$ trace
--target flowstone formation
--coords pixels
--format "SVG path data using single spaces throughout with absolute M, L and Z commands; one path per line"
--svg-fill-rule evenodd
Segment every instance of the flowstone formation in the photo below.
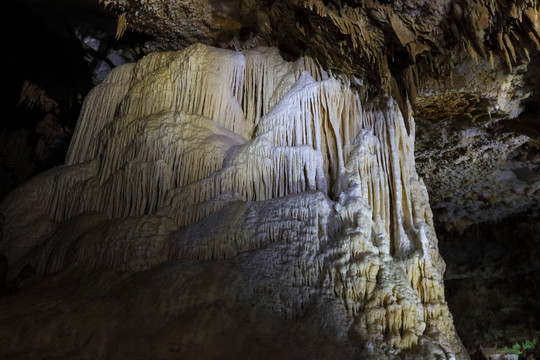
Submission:
M 16 294 L 0 299 L 0 345 L 5 359 L 55 356 L 75 358 L 182 358 L 407 359 L 468 359 L 455 332 L 443 291 L 444 262 L 440 259 L 426 189 L 414 170 L 414 120 L 389 97 L 369 101 L 355 81 L 328 73 L 309 57 L 286 63 L 273 48 L 260 47 L 240 53 L 196 44 L 183 51 L 150 54 L 137 63 L 118 67 L 86 98 L 65 165 L 42 174 L 11 193 L 0 205 L 5 220 L 0 250 L 8 259 L 11 279 L 30 264 L 37 272 Z

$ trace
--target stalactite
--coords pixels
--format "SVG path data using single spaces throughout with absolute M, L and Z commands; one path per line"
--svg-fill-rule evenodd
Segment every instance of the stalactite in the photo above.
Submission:
M 135 64 L 129 64 L 124 66 L 115 68 L 103 82 L 91 91 L 83 105 L 80 116 L 81 119 L 87 119 L 84 121 L 78 121 L 66 159 L 66 164 L 70 165 L 80 163 L 98 156 L 96 147 L 99 143 L 98 134 L 106 125 L 113 121 L 119 104 L 129 90 L 129 85 Z M 76 143 L 76 149 L 73 148 Z
M 253 292 L 272 297 L 271 308 L 290 318 L 300 317 L 315 289 L 339 299 L 356 332 L 367 341 L 401 350 L 416 346 L 428 328 L 455 340 L 451 321 L 443 296 L 442 271 L 425 188 L 416 175 L 414 164 L 414 124 L 410 114 L 404 113 L 392 98 L 382 98 L 378 103 L 365 101 L 350 87 L 351 79 L 333 77 L 310 58 L 301 58 L 293 63 L 285 62 L 274 48 L 256 48 L 240 53 L 196 44 L 181 52 L 149 55 L 136 64 L 119 67 L 87 97 L 65 165 L 43 177 L 37 190 L 35 182 L 24 185 L 36 193 L 37 208 L 58 224 L 59 232 L 49 231 L 44 240 L 32 238 L 33 260 L 40 273 L 55 272 L 74 262 L 98 268 L 143 269 L 169 259 L 236 259 L 249 252 L 266 255 L 250 260 L 278 270 L 276 277 L 249 279 Z M 0 251 L 17 238 L 17 232 L 8 227 Z M 11 200 L 0 205 L 2 214 L 25 204 Z M 70 223 L 79 221 L 83 226 L 80 234 L 69 234 Z M 276 293 L 281 284 L 292 284 L 295 294 Z M 312 2 L 318 11 L 324 11 L 320 2 Z

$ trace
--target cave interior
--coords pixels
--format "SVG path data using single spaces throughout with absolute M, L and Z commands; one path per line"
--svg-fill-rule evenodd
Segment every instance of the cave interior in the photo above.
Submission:
M 3 2 L 1 12 L 5 46 L 2 58 L 4 104 L 0 113 L 0 196 L 3 201 L 17 191 L 22 199 L 29 180 L 43 192 L 53 191 L 49 180 L 39 177 L 75 160 L 65 160 L 87 97 L 113 70 L 148 59 L 149 54 L 192 49 L 194 54 L 207 53 L 191 45 L 198 44 L 246 54 L 259 47 L 278 49 L 262 55 L 297 64 L 302 57 L 312 58 L 322 71 L 344 81 L 371 105 L 388 95 L 395 99 L 398 114 L 411 114 L 415 122 L 414 157 L 415 170 L 427 189 L 440 256 L 444 259 L 444 294 L 458 335 L 470 359 L 540 359 L 540 128 L 540 5 L 531 0 L 392 0 L 199 1 L 149 0 L 25 0 Z M 175 287 L 150 271 L 130 281 L 125 274 L 141 269 L 82 269 L 75 263 L 55 267 L 49 258 L 46 272 L 30 261 L 17 263 L 9 254 L 17 253 L 1 236 L 0 241 L 0 350 L 6 359 L 169 358 L 312 358 L 347 358 L 357 350 L 345 350 L 337 340 L 312 347 L 307 343 L 319 324 L 307 312 L 298 319 L 304 327 L 283 323 L 290 320 L 245 310 L 245 304 L 231 310 L 227 300 L 215 299 L 215 307 L 194 306 L 194 298 L 169 299 L 158 287 Z M 156 348 L 175 343 L 166 328 L 153 328 L 150 309 L 142 327 L 155 329 L 142 346 L 136 323 L 118 324 L 139 309 L 130 295 L 145 287 L 144 307 L 174 301 L 190 302 L 201 316 L 181 315 L 182 328 L 173 334 L 191 333 L 190 338 L 165 354 Z M 178 239 L 196 239 L 207 228 L 230 231 L 221 219 L 228 216 L 232 222 L 267 211 L 271 218 L 280 206 L 271 196 L 265 205 L 229 205 L 215 215 L 196 219 L 199 228 L 172 225 L 164 220 L 151 230 L 138 228 L 133 217 L 117 216 L 119 223 L 106 231 L 152 231 L 164 238 L 174 233 Z M 229 292 L 227 274 L 239 271 L 243 250 L 230 257 L 232 262 L 219 262 L 212 266 L 192 260 L 172 265 L 152 265 L 164 273 L 183 271 L 180 287 L 209 288 L 217 294 Z M 97 213 L 85 218 L 65 218 L 54 234 L 37 218 L 30 221 L 37 229 L 18 229 L 19 242 L 24 245 L 26 232 L 42 232 L 47 240 L 80 235 L 102 220 Z M 236 318 L 238 325 L 251 315 L 250 323 L 264 323 L 264 327 L 246 326 L 248 334 L 222 334 L 217 330 L 193 330 L 227 322 L 222 317 Z M 420 341 L 412 358 L 448 359 Z M 91 353 L 86 342 L 97 348 L 107 341 L 123 344 L 122 350 Z M 340 205 L 339 184 L 330 175 L 328 197 Z M 243 141 L 221 130 L 228 141 L 215 138 L 215 149 Z M 100 328 L 100 345 L 77 333 L 92 332 L 93 326 Z M 82 301 L 89 303 L 98 297 L 100 302 L 75 317 Z M 11 214 L 1 213 L 2 232 L 15 230 L 8 224 Z M 384 351 L 386 358 L 408 358 L 407 351 Z M 309 205 L 327 203 L 309 193 L 302 201 Z M 122 316 L 106 301 L 127 303 Z M 223 350 L 201 350 L 195 343 Z M 292 328 L 279 337 L 277 328 Z M 64 317 L 53 326 L 47 319 Z M 178 253 L 192 251 L 179 245 Z M 411 125 L 405 120 L 406 131 L 412 133 Z M 103 296 L 105 287 L 116 290 Z M 331 160 L 326 172 L 335 171 Z M 351 331 L 345 337 L 361 336 Z M 137 346 L 147 349 L 137 354 Z M 262 119 L 256 130 L 262 132 Z M 298 344 L 298 352 L 289 350 Z

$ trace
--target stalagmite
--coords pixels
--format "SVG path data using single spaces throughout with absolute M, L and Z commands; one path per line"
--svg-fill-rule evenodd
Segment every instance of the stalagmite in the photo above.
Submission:
M 0 251 L 20 264 L 30 263 L 42 274 L 57 272 L 76 264 L 99 269 L 144 270 L 171 260 L 201 264 L 219 260 L 236 270 L 226 279 L 241 289 L 233 300 L 257 305 L 284 319 L 299 319 L 311 310 L 319 323 L 331 323 L 353 339 L 364 359 L 396 358 L 405 348 L 409 354 L 430 343 L 442 347 L 449 358 L 466 359 L 444 299 L 443 281 L 444 264 L 439 256 L 426 191 L 414 168 L 414 120 L 389 97 L 367 102 L 343 78 L 338 79 L 322 69 L 313 59 L 301 58 L 292 63 L 283 60 L 275 48 L 255 48 L 240 53 L 195 44 L 183 51 L 149 55 L 137 63 L 118 67 L 87 98 L 71 144 L 65 166 L 49 171 L 5 199 L 0 206 L 2 214 L 36 214 L 19 218 L 9 217 Z M 45 218 L 40 233 L 19 244 L 20 229 L 38 217 Z M 334 306 L 329 314 L 315 307 L 316 299 Z M 20 198 L 23 192 L 33 194 L 30 201 Z M 396 31 L 409 36 L 395 21 Z M 319 1 L 311 3 L 321 12 Z M 69 232 L 74 225 L 81 231 Z

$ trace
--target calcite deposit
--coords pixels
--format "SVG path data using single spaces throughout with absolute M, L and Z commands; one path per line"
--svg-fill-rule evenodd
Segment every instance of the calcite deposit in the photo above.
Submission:
M 16 298 L 24 315 L 11 311 L 10 297 L 0 299 L 0 346 L 7 359 L 53 356 L 76 358 L 259 358 L 468 359 L 457 335 L 444 296 L 443 276 L 445 265 L 440 257 L 425 185 L 416 173 L 414 155 L 415 125 L 411 112 L 404 112 L 389 95 L 369 100 L 354 79 L 326 71 L 315 60 L 305 57 L 292 62 L 283 61 L 276 49 L 261 47 L 240 52 L 195 45 L 180 52 L 155 53 L 136 63 L 118 67 L 87 97 L 64 165 L 45 172 L 11 193 L 0 205 L 5 221 L 0 250 L 9 259 L 10 279 L 30 264 L 38 274 L 23 285 Z

